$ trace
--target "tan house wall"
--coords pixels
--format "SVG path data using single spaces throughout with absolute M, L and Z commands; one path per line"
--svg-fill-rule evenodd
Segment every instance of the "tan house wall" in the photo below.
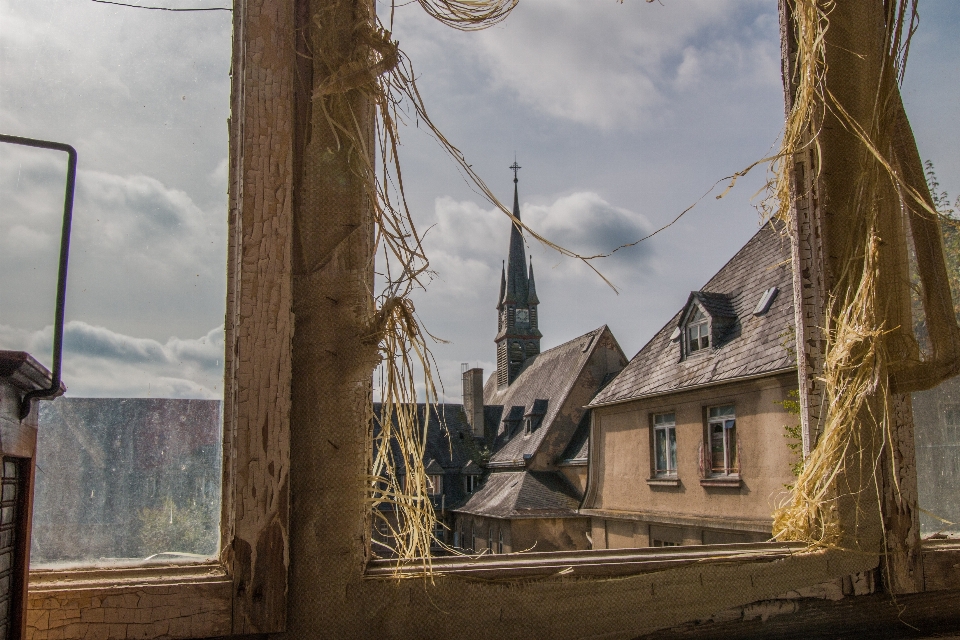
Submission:
M 466 514 L 458 514 L 458 520 L 454 527 L 462 527 L 463 539 L 460 547 L 470 552 L 472 541 L 471 534 L 476 532 L 476 543 L 472 550 L 476 553 L 497 553 L 498 532 L 503 532 L 503 554 L 524 551 L 537 551 L 582 550 L 591 548 L 588 536 L 590 522 L 589 518 L 538 518 L 508 519 L 490 518 Z M 488 547 L 488 534 L 492 526 L 493 548 Z
M 515 551 L 534 551 L 539 552 L 552 551 L 582 550 L 591 548 L 588 533 L 590 520 L 586 518 L 531 518 L 513 520 L 511 524 Z
M 511 528 L 511 521 L 506 519 L 490 518 L 465 514 L 457 514 L 454 525 L 454 531 L 462 531 L 463 536 L 459 546 L 467 552 L 482 553 L 497 553 L 498 537 L 502 532 L 503 538 L 503 553 L 510 553 L 513 549 L 513 538 Z M 493 548 L 488 545 L 489 536 L 492 532 Z M 476 537 L 475 546 L 472 536 L 475 532 Z
M 584 512 L 595 517 L 590 528 L 595 547 L 647 546 L 654 538 L 679 544 L 713 544 L 762 540 L 768 538 L 772 511 L 785 496 L 785 486 L 793 481 L 790 465 L 794 456 L 786 445 L 784 426 L 798 421 L 779 404 L 797 384 L 795 372 L 777 376 L 634 401 L 630 403 L 594 409 L 591 481 L 597 485 L 588 491 Z M 706 413 L 709 406 L 735 404 L 741 473 L 741 485 L 730 487 L 701 486 L 700 466 L 701 446 L 706 446 Z M 648 483 L 653 475 L 652 414 L 675 412 L 677 445 L 677 487 Z M 660 528 L 651 533 L 651 523 Z
M 586 492 L 587 476 L 587 470 L 588 468 L 586 464 L 562 464 L 557 466 L 565 478 L 578 492 L 582 496 Z

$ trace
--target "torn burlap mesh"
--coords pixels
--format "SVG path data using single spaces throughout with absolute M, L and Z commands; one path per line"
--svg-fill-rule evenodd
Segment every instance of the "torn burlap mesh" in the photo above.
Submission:
M 381 410 L 373 413 L 369 392 L 361 402 L 369 424 L 366 493 L 368 514 L 386 535 L 375 537 L 375 553 L 420 562 L 429 571 L 430 547 L 439 543 L 435 535 L 437 518 L 429 498 L 423 457 L 428 413 L 438 402 L 428 338 L 437 340 L 422 329 L 409 295 L 433 278 L 420 238 L 407 206 L 399 158 L 399 128 L 412 118 L 426 127 L 485 198 L 534 238 L 564 255 L 588 262 L 593 256 L 581 256 L 547 240 L 512 215 L 429 118 L 415 83 L 413 67 L 369 2 L 349 0 L 319 1 L 305 2 L 304 32 L 298 37 L 301 93 L 310 97 L 300 103 L 301 153 L 294 250 L 298 280 L 323 279 L 322 271 L 339 270 L 342 280 L 352 283 L 337 310 L 349 309 L 359 339 L 353 350 L 336 349 L 341 359 L 350 351 L 350 364 L 335 363 L 344 376 L 358 375 L 354 382 L 360 390 L 376 365 Z M 460 31 L 482 29 L 502 21 L 516 5 L 516 0 L 418 0 L 429 15 Z M 377 275 L 382 279 L 382 290 L 376 294 L 372 256 L 378 255 Z M 308 322 L 304 309 L 296 310 L 298 333 Z M 418 392 L 425 397 L 428 412 L 417 412 Z M 363 245 L 370 251 L 362 262 Z
M 826 0 L 789 1 L 796 56 L 790 64 L 794 93 L 778 163 L 776 194 L 781 215 L 789 221 L 799 185 L 791 188 L 795 158 L 812 149 L 818 184 L 830 215 L 825 221 L 827 302 L 822 330 L 826 345 L 822 375 L 826 396 L 819 439 L 807 458 L 790 499 L 773 514 L 776 539 L 805 541 L 814 547 L 837 547 L 878 553 L 882 539 L 880 469 L 883 451 L 893 444 L 895 395 L 931 387 L 957 372 L 960 337 L 953 310 L 937 218 L 899 93 L 916 16 L 915 2 L 836 3 Z M 930 352 L 922 358 L 912 331 L 907 252 L 908 233 L 915 247 L 926 321 L 930 334 Z

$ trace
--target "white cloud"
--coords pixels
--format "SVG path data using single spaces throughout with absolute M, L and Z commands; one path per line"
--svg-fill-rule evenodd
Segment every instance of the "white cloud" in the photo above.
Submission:
M 406 38 L 400 44 L 417 53 L 429 53 L 437 47 L 437 35 L 448 46 L 473 57 L 492 85 L 514 93 L 520 101 L 550 116 L 605 130 L 650 126 L 669 113 L 671 100 L 702 94 L 702 83 L 777 84 L 780 69 L 765 51 L 769 48 L 769 18 L 776 20 L 775 6 L 761 0 L 689 0 L 680 7 L 671 1 L 662 6 L 636 2 L 620 5 L 579 0 L 526 0 L 515 9 L 508 20 L 469 39 L 458 38 L 417 24 L 425 19 L 411 11 L 404 14 L 400 30 Z M 757 23 L 744 22 L 744 16 L 762 10 Z
M 168 332 L 189 333 L 200 331 L 222 318 L 225 295 L 225 216 L 222 211 L 201 209 L 187 194 L 144 175 L 121 176 L 104 172 L 82 170 L 78 172 L 68 276 L 67 317 L 157 338 Z M 55 281 L 60 234 L 65 161 L 53 155 L 7 153 L 0 157 L 0 228 L 12 230 L 0 236 L 0 268 L 5 275 L 0 284 L 0 299 L 21 301 L 17 306 L 6 304 L 0 314 L 0 322 L 30 328 L 49 321 Z
M 482 367 L 488 375 L 495 367 L 493 338 L 496 326 L 496 306 L 502 260 L 506 257 L 511 223 L 498 209 L 480 207 L 477 203 L 443 197 L 436 199 L 431 227 L 424 239 L 424 247 L 439 278 L 415 297 L 418 314 L 429 331 L 441 338 L 451 340 L 452 344 L 431 344 L 448 401 L 460 402 L 460 362 Z M 611 303 L 618 297 L 586 266 L 528 239 L 527 255 L 533 257 L 538 293 L 541 300 L 541 327 L 545 335 L 543 345 L 545 349 L 593 329 L 616 317 Z M 594 192 L 575 192 L 538 203 L 521 203 L 521 215 L 528 224 L 551 240 L 583 254 L 606 253 L 623 243 L 637 240 L 651 231 L 651 225 L 641 214 L 613 205 Z M 636 297 L 641 286 L 657 273 L 656 255 L 648 245 L 640 245 L 596 262 L 597 267 L 624 290 L 623 300 L 629 295 Z
M 75 320 L 64 326 L 63 380 L 71 397 L 137 397 L 222 398 L 224 335 L 222 326 L 212 329 L 204 336 L 194 339 L 169 338 L 164 342 L 130 336 Z M 52 326 L 33 332 L 0 324 L 0 349 L 25 350 L 49 367 L 52 345 Z

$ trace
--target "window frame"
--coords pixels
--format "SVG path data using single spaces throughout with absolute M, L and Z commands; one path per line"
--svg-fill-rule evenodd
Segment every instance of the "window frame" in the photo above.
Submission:
M 441 496 L 443 493 L 443 475 L 438 474 L 427 475 L 427 494 L 431 497 Z
M 706 471 L 708 477 L 726 478 L 740 477 L 740 467 L 739 442 L 736 426 L 736 404 L 722 404 L 706 407 L 705 411 L 706 419 L 706 431 L 705 450 L 709 452 L 711 464 Z M 722 430 L 724 463 L 721 470 L 719 470 L 714 454 L 713 430 L 718 425 Z M 714 410 L 720 411 L 728 408 L 732 409 L 730 413 L 719 414 L 712 417 L 710 413 Z M 731 421 L 735 424 L 730 427 L 725 426 Z
M 126 633 L 142 638 L 167 637 L 194 638 L 283 631 L 285 627 L 289 554 L 289 501 L 292 315 L 291 242 L 292 223 L 293 145 L 289 89 L 293 84 L 295 56 L 293 49 L 272 50 L 269 44 L 278 32 L 293 31 L 294 9 L 274 0 L 237 0 L 234 7 L 233 54 L 229 128 L 227 286 L 226 290 L 220 555 L 197 564 L 29 571 L 27 637 L 68 632 L 107 637 L 118 622 L 126 624 Z
M 713 342 L 711 333 L 712 325 L 712 321 L 710 315 L 694 300 L 683 324 L 683 343 L 684 353 L 688 356 L 709 350 Z M 697 345 L 694 349 L 690 331 L 695 328 L 698 329 Z M 700 344 L 706 339 L 706 344 Z
M 676 414 L 674 411 L 651 413 L 652 432 L 651 479 L 674 479 L 678 477 L 676 430 Z M 662 470 L 659 468 L 658 455 L 658 442 L 657 438 L 658 432 L 664 432 L 666 469 Z M 657 418 L 670 416 L 674 417 L 669 423 L 657 424 Z M 673 433 L 672 448 L 670 445 L 671 441 L 669 435 Z M 670 465 L 671 460 L 673 464 L 672 471 Z
M 371 531 L 363 506 L 366 417 L 361 412 L 325 414 L 326 408 L 298 409 L 299 420 L 314 415 L 313 424 L 298 424 L 291 442 L 291 408 L 302 402 L 318 364 L 291 348 L 293 299 L 297 297 L 291 265 L 295 171 L 300 161 L 298 108 L 311 93 L 302 83 L 299 35 L 311 24 L 307 3 L 276 0 L 236 0 L 235 7 L 232 112 L 230 127 L 231 237 L 228 251 L 227 356 L 225 405 L 222 552 L 216 561 L 192 566 L 32 573 L 28 619 L 36 632 L 58 620 L 78 633 L 108 635 L 111 615 L 122 622 L 129 637 L 209 637 L 283 630 L 323 629 L 327 636 L 351 636 L 388 625 L 395 634 L 448 630 L 468 618 L 474 628 L 515 633 L 517 619 L 547 637 L 595 635 L 634 636 L 879 567 L 880 555 L 829 550 L 800 554 L 784 545 L 725 545 L 736 549 L 691 547 L 654 555 L 644 550 L 510 554 L 469 560 L 437 558 L 433 581 L 398 580 L 391 564 L 368 560 L 365 537 Z M 960 561 L 960 545 L 936 544 L 921 548 L 922 569 L 927 591 L 960 587 L 953 566 Z M 498 578 L 532 578 L 520 590 L 459 579 L 456 572 Z M 291 485 L 298 494 L 296 526 L 288 527 Z M 291 472 L 291 448 L 314 461 Z M 608 580 L 609 575 L 631 575 L 630 580 Z M 313 487 L 313 501 L 306 498 L 306 487 Z M 348 336 L 348 325 L 333 327 Z M 322 438 L 314 427 L 323 419 Z M 329 393 L 348 393 L 335 385 Z M 783 2 L 781 20 L 790 6 Z M 586 579 L 566 580 L 572 574 Z

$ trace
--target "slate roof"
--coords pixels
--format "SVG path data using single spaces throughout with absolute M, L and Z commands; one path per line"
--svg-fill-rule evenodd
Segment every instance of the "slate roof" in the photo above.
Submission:
M 432 461 L 448 472 L 459 471 L 475 458 L 479 459 L 469 423 L 461 404 L 444 404 L 439 406 L 446 425 L 446 431 L 442 429 L 437 410 L 431 407 L 429 424 L 427 430 L 427 439 L 423 459 L 425 464 Z M 417 406 L 418 419 L 421 423 L 427 406 L 420 402 Z M 399 450 L 395 442 L 390 444 L 394 450 L 395 459 L 399 460 Z M 374 403 L 374 412 L 379 416 L 381 409 L 381 403 Z M 402 471 L 403 467 L 398 465 L 398 470 Z M 375 426 L 375 433 L 379 430 Z
M 573 462 L 587 464 L 589 449 L 590 417 L 590 412 L 585 412 L 568 446 L 560 457 L 560 461 L 568 463 Z
M 724 334 L 724 339 L 709 348 L 681 360 L 680 341 L 669 339 L 688 308 L 689 302 L 638 352 L 622 372 L 592 399 L 591 407 L 693 388 L 708 384 L 789 369 L 796 366 L 795 357 L 785 345 L 785 336 L 794 322 L 792 276 L 789 239 L 779 232 L 779 225 L 769 222 L 763 226 L 703 288 L 690 297 L 701 302 L 708 312 L 735 317 L 734 323 Z M 766 314 L 754 316 L 753 311 L 766 290 L 775 286 L 780 289 Z
M 443 475 L 447 479 L 442 482 L 442 497 L 433 497 L 435 507 L 442 505 L 451 508 L 465 501 L 467 497 L 461 478 L 465 475 L 479 475 L 482 471 L 477 462 L 481 461 L 481 452 L 461 404 L 444 404 L 439 406 L 440 414 L 434 406 L 430 408 L 425 449 L 423 459 L 428 475 Z M 406 472 L 400 461 L 398 444 L 394 441 L 390 443 L 399 474 Z M 421 425 L 428 406 L 420 402 L 417 406 L 418 419 Z M 374 412 L 379 415 L 382 407 L 381 403 L 374 403 Z M 439 417 L 442 413 L 447 429 L 442 429 Z M 380 508 L 385 511 L 393 508 L 388 504 L 383 504 Z M 379 428 L 375 422 L 374 431 L 375 435 L 379 432 Z
M 503 419 L 498 421 L 489 467 L 505 466 L 522 467 L 526 456 L 532 456 L 537 450 L 577 378 L 599 342 L 598 337 L 607 329 L 606 325 L 542 353 L 526 361 L 517 378 L 507 387 L 497 390 L 496 374 L 489 376 L 484 389 L 484 406 L 501 406 Z M 533 415 L 535 428 L 530 435 L 524 435 L 523 417 L 528 414 Z
M 521 229 L 516 223 L 512 222 L 508 257 L 505 278 L 505 290 L 500 300 L 501 304 L 515 304 L 524 305 L 528 304 L 529 294 L 529 283 L 523 239 Z M 516 219 L 520 220 L 520 212 L 516 177 L 513 183 L 515 183 L 513 215 Z
M 715 318 L 733 318 L 737 317 L 737 313 L 733 303 L 732 297 L 728 294 L 701 290 L 703 291 L 691 292 L 690 298 L 695 299 L 701 304 L 706 312 Z
M 580 499 L 575 490 L 557 474 L 550 472 L 516 471 L 491 473 L 480 489 L 461 507 L 457 509 L 458 512 L 498 518 L 535 518 L 576 517 Z

